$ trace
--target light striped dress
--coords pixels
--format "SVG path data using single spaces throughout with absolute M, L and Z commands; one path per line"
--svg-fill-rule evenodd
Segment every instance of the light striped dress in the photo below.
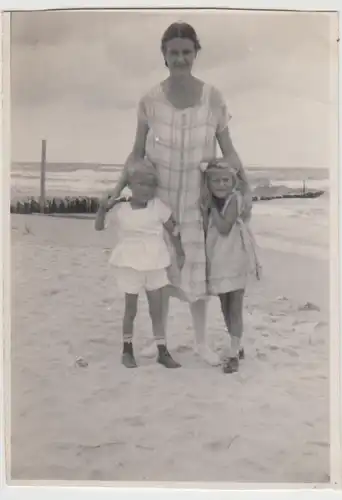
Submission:
M 168 101 L 160 84 L 147 93 L 139 102 L 139 119 L 147 122 L 149 130 L 146 142 L 146 156 L 156 166 L 159 178 L 158 197 L 172 209 L 174 217 L 179 225 L 182 243 L 185 253 L 185 263 L 181 273 L 177 269 L 171 246 L 172 263 L 169 275 L 171 283 L 176 287 L 178 296 L 190 302 L 207 296 L 205 240 L 200 206 L 201 176 L 199 165 L 204 160 L 215 157 L 216 149 L 216 133 L 226 128 L 230 117 L 225 101 L 220 92 L 211 85 L 204 84 L 201 99 L 198 105 L 181 110 L 175 107 Z

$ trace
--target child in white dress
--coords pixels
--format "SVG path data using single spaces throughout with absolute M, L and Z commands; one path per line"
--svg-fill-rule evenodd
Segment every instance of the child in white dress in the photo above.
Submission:
M 158 348 L 158 362 L 168 368 L 177 368 L 181 365 L 172 359 L 166 345 L 163 317 L 163 290 L 169 283 L 167 275 L 167 269 L 170 264 L 170 255 L 164 237 L 164 229 L 168 232 L 177 256 L 177 262 L 180 268 L 184 265 L 184 254 L 171 211 L 160 199 L 155 197 L 155 193 L 157 186 L 157 172 L 153 165 L 146 160 L 142 160 L 129 167 L 129 184 L 132 194 L 130 201 L 117 200 L 112 209 L 110 216 L 117 243 L 114 247 L 110 259 L 110 264 L 114 267 L 117 284 L 120 290 L 125 293 L 125 309 L 123 323 L 123 342 L 122 363 L 129 368 L 137 367 L 132 345 L 134 321 L 137 313 L 138 296 L 142 289 L 146 292 L 152 324 L 154 337 Z M 102 230 L 105 226 L 106 207 L 102 204 L 98 211 L 95 224 L 96 230 Z
M 244 351 L 241 345 L 241 340 L 243 332 L 243 299 L 249 276 L 253 275 L 260 280 L 261 267 L 256 252 L 255 242 L 247 222 L 241 219 L 243 199 L 237 188 L 237 177 L 235 172 L 224 160 L 215 160 L 205 164 L 201 164 L 201 168 L 204 172 L 205 184 L 209 193 L 205 222 L 206 230 L 207 276 L 208 284 L 208 293 L 219 297 L 226 326 L 231 338 L 230 352 L 223 364 L 223 373 L 233 373 L 239 370 L 239 359 L 244 358 Z

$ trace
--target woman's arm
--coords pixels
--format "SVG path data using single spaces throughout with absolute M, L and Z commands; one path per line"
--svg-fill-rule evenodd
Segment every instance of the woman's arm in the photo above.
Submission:
M 176 252 L 177 260 L 179 268 L 182 268 L 184 264 L 185 256 L 180 237 L 180 235 L 177 231 L 177 225 L 175 221 L 171 215 L 170 218 L 164 223 L 164 227 L 167 232 L 168 232 L 172 245 L 173 245 Z M 174 234 L 176 230 L 177 234 Z
M 244 207 L 242 215 L 242 220 L 247 220 L 250 218 L 252 209 L 252 191 L 245 171 L 241 161 L 234 147 L 230 136 L 228 127 L 225 127 L 224 129 L 216 134 L 217 140 L 219 144 L 223 156 L 233 167 L 237 171 L 237 175 L 240 182 L 239 190 L 243 196 L 244 202 Z
M 128 180 L 128 166 L 133 162 L 137 160 L 145 158 L 145 149 L 146 139 L 149 127 L 146 120 L 139 115 L 137 125 L 135 139 L 134 144 L 132 150 L 127 159 L 124 165 L 123 169 L 115 187 L 115 188 L 106 193 L 101 200 L 101 204 L 107 207 L 109 210 L 113 205 L 114 200 L 120 196 L 122 190 L 127 186 Z
M 227 236 L 230 232 L 236 221 L 238 216 L 238 204 L 237 197 L 235 194 L 230 201 L 223 215 L 219 211 L 216 206 L 213 205 L 211 208 L 211 214 L 213 222 L 220 234 Z
M 250 191 L 250 187 L 244 168 L 240 159 L 233 145 L 230 135 L 228 126 L 226 128 L 216 134 L 217 140 L 221 150 L 223 156 L 233 167 L 237 171 L 239 179 L 241 180 L 241 191 L 243 195 L 245 192 Z

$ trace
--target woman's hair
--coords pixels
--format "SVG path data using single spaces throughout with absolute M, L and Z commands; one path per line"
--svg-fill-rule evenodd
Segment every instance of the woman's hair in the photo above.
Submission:
M 191 40 L 194 44 L 194 46 L 196 53 L 201 50 L 201 46 L 196 32 L 194 28 L 190 24 L 183 22 L 175 22 L 170 25 L 163 34 L 161 42 L 161 50 L 164 56 L 165 55 L 167 43 L 172 40 L 176 38 L 182 38 Z M 168 66 L 167 65 L 166 60 L 164 65 Z
M 141 159 L 143 160 L 139 160 L 135 161 L 128 166 L 128 181 L 130 182 L 135 174 L 147 175 L 151 175 L 155 178 L 156 182 L 158 182 L 158 178 L 157 171 L 155 167 L 150 161 L 146 159 Z

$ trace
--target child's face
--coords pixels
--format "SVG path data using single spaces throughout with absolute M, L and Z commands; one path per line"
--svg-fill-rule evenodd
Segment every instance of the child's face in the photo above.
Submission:
M 230 194 L 231 194 L 235 186 L 235 178 L 233 174 L 227 170 L 223 169 L 221 171 L 218 169 L 214 171 L 208 172 L 208 186 L 211 193 L 218 198 L 226 198 Z
M 132 192 L 133 199 L 137 201 L 142 203 L 146 203 L 150 200 L 154 198 L 157 185 L 157 182 L 155 176 L 151 174 L 141 173 L 138 172 L 133 174 L 130 180 L 129 186 Z

